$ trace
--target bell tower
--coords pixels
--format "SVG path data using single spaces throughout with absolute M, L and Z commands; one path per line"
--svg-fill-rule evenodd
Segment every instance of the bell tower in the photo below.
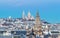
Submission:
M 39 12 L 37 12 L 35 22 L 35 26 L 34 24 L 33 30 L 35 35 L 42 35 L 42 24 L 40 20 Z

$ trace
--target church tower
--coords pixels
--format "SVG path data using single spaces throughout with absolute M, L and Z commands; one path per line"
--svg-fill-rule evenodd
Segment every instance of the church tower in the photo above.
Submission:
M 33 30 L 35 35 L 40 35 L 38 36 L 42 35 L 42 22 L 41 24 L 39 13 L 37 11 L 35 22 L 35 26 L 34 24 Z

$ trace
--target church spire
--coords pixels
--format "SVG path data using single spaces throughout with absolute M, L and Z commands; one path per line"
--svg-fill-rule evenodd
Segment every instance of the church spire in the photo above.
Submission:
M 35 26 L 33 28 L 35 36 L 36 35 L 42 35 L 42 25 L 40 19 L 39 12 L 37 12 L 36 15 Z
M 23 10 L 22 18 L 25 19 L 25 12 Z
M 40 15 L 39 17 L 39 12 L 37 10 L 36 17 L 35 24 L 39 25 L 40 24 L 41 26 Z
M 39 17 L 39 12 L 37 10 L 36 17 Z

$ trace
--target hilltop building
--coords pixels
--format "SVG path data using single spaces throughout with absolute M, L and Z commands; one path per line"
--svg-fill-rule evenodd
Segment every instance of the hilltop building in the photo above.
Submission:
M 34 18 L 31 14 L 29 10 L 27 17 L 26 15 L 25 17 L 25 12 L 23 10 L 22 18 L 28 20 L 34 20 Z

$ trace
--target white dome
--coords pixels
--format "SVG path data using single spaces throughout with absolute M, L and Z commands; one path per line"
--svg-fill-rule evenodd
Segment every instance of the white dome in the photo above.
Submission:
M 29 10 L 28 15 L 28 19 L 31 19 L 31 15 Z
M 31 19 L 32 20 L 35 18 L 32 16 Z

